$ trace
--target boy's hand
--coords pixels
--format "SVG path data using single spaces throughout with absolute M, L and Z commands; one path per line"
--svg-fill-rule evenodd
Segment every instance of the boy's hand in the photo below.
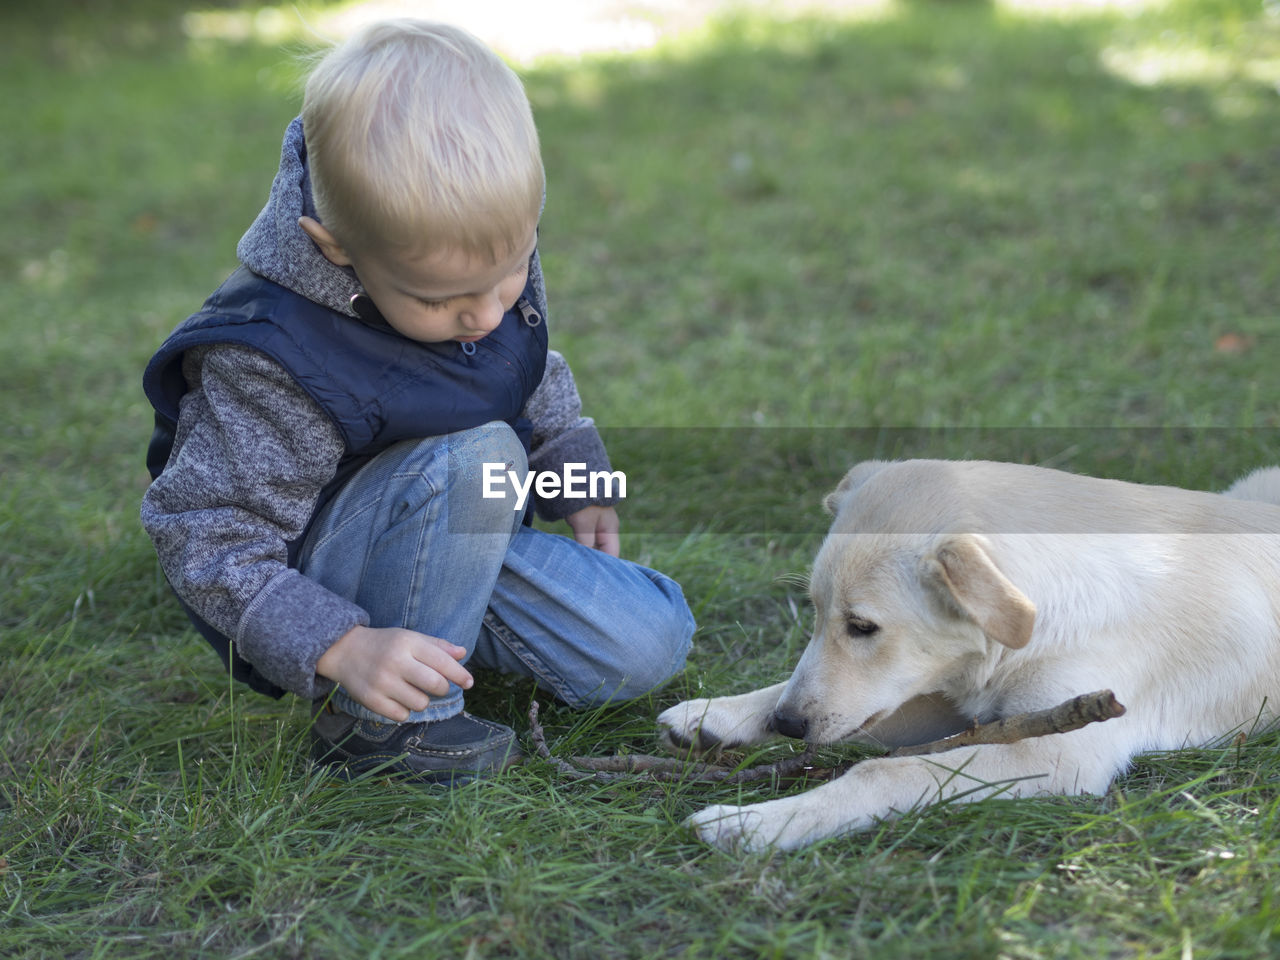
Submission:
M 412 711 L 424 710 L 432 696 L 443 696 L 448 692 L 450 680 L 467 690 L 475 683 L 472 676 L 458 661 L 467 654 L 465 649 L 442 639 L 403 628 L 376 628 L 356 626 L 342 636 L 317 660 L 316 673 L 340 684 L 349 696 L 371 710 L 394 721 L 405 722 Z
M 589 506 L 569 515 L 566 519 L 578 542 L 615 557 L 619 556 L 620 549 L 619 530 L 619 519 L 614 508 L 606 506 Z

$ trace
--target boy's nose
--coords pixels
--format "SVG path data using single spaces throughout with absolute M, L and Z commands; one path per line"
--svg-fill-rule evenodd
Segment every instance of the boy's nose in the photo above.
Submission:
M 462 317 L 463 324 L 469 329 L 479 332 L 489 333 L 500 324 L 504 311 L 500 298 L 496 294 L 478 298 L 472 306 Z

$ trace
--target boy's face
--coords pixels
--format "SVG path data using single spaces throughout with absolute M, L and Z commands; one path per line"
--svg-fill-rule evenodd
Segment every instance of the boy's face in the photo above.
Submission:
M 302 225 L 330 261 L 353 268 L 362 285 L 390 326 L 405 337 L 424 342 L 477 341 L 496 329 L 505 313 L 515 305 L 527 281 L 529 260 L 536 245 L 536 230 L 531 227 L 528 241 L 497 263 L 456 252 L 433 253 L 425 256 L 369 254 L 341 249 L 317 222 Z M 321 238 L 308 227 L 312 224 L 325 234 Z

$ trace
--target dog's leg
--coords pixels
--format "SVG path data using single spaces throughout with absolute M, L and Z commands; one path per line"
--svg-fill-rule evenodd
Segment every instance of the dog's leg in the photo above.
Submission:
M 665 746 L 679 753 L 701 753 L 759 742 L 773 736 L 768 724 L 785 686 L 784 682 L 741 695 L 684 701 L 660 714 L 657 721 L 661 729 L 661 740 Z
M 1080 731 L 1006 744 L 978 746 L 926 757 L 875 758 L 861 762 L 838 779 L 796 796 L 745 806 L 719 805 L 700 810 L 686 821 L 703 841 L 722 849 L 761 850 L 769 848 L 794 849 L 830 837 L 866 829 L 879 820 L 943 800 L 970 801 L 995 795 L 1013 797 L 1041 794 L 1102 793 L 1132 755 L 1127 739 L 1114 728 L 1100 734 Z

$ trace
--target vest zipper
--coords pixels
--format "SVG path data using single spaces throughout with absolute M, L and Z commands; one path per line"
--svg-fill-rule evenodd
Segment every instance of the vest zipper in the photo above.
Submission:
M 532 328 L 537 326 L 542 322 L 543 318 L 527 299 L 522 297 L 517 301 L 517 308 L 522 315 L 526 325 Z

